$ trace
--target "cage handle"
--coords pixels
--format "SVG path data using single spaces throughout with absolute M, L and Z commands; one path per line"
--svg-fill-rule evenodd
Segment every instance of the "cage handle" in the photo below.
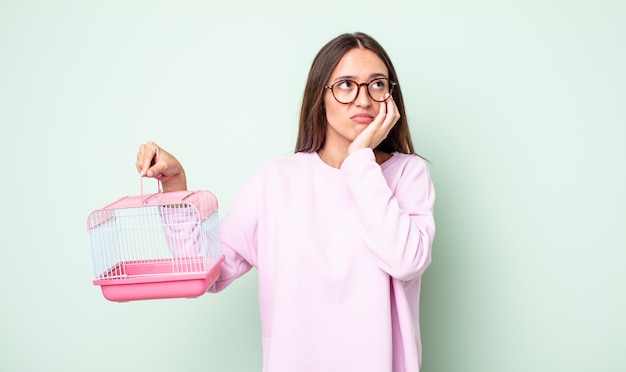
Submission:
M 146 199 L 144 198 L 143 185 L 143 180 L 144 176 L 140 176 L 140 187 L 141 199 L 142 205 L 145 205 L 146 203 Z M 162 193 L 162 189 L 160 180 L 157 179 L 157 189 L 158 193 Z
M 143 188 L 143 178 L 145 177 L 140 175 L 140 189 L 142 205 L 145 205 L 145 202 Z M 162 193 L 161 181 L 157 178 L 157 187 L 158 193 Z M 157 145 L 156 148 L 156 152 L 154 157 L 152 161 L 155 161 L 155 163 L 159 156 L 159 149 Z

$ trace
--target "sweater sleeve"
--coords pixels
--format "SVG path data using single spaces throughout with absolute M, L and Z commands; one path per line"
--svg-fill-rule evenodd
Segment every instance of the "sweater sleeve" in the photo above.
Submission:
M 228 213 L 222 220 L 220 224 L 220 233 L 225 260 L 221 268 L 221 273 L 215 284 L 209 291 L 218 292 L 224 289 L 236 279 L 248 272 L 251 268 L 257 265 L 257 239 L 259 211 L 262 199 L 261 194 L 262 190 L 260 178 L 260 172 L 257 171 L 250 177 L 239 191 Z
M 381 269 L 393 277 L 405 281 L 409 281 L 419 277 L 430 264 L 432 243 L 435 235 L 435 225 L 433 213 L 435 194 L 433 185 L 426 162 L 417 156 L 411 156 L 393 176 L 397 181 L 385 179 L 381 168 L 376 162 L 372 149 L 361 149 L 351 154 L 344 160 L 341 169 L 360 211 L 365 242 Z
M 208 292 L 218 292 L 227 287 L 230 283 L 250 270 L 253 262 L 251 243 L 255 241 L 256 227 L 254 220 L 250 218 L 251 214 L 246 214 L 249 230 L 244 227 L 235 213 L 231 212 L 220 222 L 220 230 L 222 250 L 225 260 L 221 265 L 221 272 L 215 284 L 209 288 Z M 180 258 L 200 257 L 207 252 L 203 252 L 201 231 L 198 227 L 194 212 L 189 208 L 175 208 L 161 207 L 159 211 L 163 222 L 166 241 L 173 257 Z M 236 206 L 235 211 L 240 213 L 242 208 Z M 239 206 L 246 203 L 238 202 Z M 245 194 L 240 199 L 245 199 Z

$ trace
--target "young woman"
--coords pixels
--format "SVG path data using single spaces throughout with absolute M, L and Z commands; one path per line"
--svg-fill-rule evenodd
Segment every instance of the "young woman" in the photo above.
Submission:
M 212 291 L 218 292 L 254 267 L 258 270 L 259 299 L 262 327 L 264 370 L 273 372 L 316 371 L 330 372 L 363 371 L 418 371 L 421 363 L 421 346 L 419 328 L 419 301 L 421 276 L 431 261 L 431 247 L 435 232 L 433 210 L 435 194 L 427 164 L 414 152 L 397 75 L 387 53 L 374 39 L 362 33 L 340 35 L 326 44 L 317 54 L 310 70 L 303 100 L 295 154 L 268 161 L 247 180 L 221 223 L 221 237 L 226 258 L 221 274 Z M 140 146 L 136 166 L 141 175 L 160 179 L 165 192 L 186 189 L 185 171 L 177 159 L 152 142 Z

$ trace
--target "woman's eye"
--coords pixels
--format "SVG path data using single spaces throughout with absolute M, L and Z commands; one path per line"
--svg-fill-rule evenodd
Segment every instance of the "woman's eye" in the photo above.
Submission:
M 373 80 L 369 85 L 372 89 L 381 90 L 383 90 L 385 87 L 385 81 L 383 80 Z
M 353 88 L 354 84 L 352 81 L 347 80 L 345 81 L 341 81 L 337 83 L 337 87 L 342 90 L 349 90 Z

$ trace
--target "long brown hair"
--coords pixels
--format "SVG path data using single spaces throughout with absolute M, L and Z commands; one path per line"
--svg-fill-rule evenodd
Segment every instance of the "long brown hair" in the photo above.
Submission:
M 415 154 L 406 116 L 401 88 L 393 65 L 386 52 L 378 42 L 368 35 L 360 32 L 341 34 L 327 43 L 317 54 L 312 63 L 304 92 L 300 116 L 298 137 L 295 152 L 311 152 L 319 150 L 324 144 L 326 136 L 327 121 L 324 100 L 325 86 L 332 72 L 346 53 L 354 48 L 362 48 L 372 51 L 382 59 L 389 71 L 389 79 L 398 83 L 392 95 L 401 116 L 386 138 L 376 148 L 389 153 L 396 152 Z

